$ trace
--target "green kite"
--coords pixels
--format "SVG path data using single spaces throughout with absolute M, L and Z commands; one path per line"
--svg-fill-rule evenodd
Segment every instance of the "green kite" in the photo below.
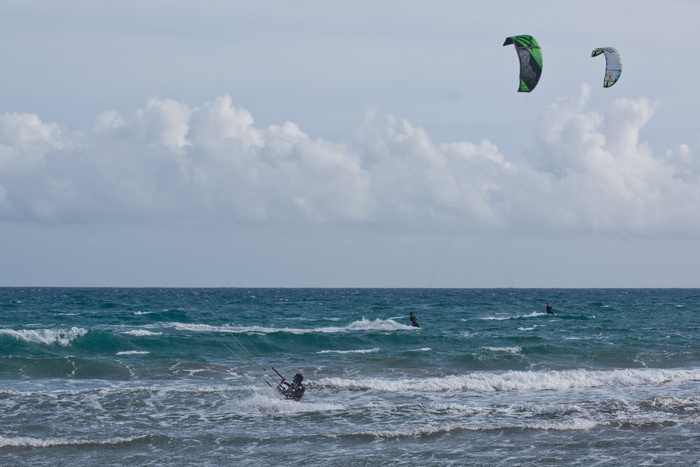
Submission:
M 517 36 L 507 37 L 503 46 L 514 44 L 519 57 L 520 65 L 520 84 L 518 92 L 530 92 L 536 87 L 542 73 L 542 65 L 543 61 L 541 49 L 535 38 L 529 35 L 519 35 Z

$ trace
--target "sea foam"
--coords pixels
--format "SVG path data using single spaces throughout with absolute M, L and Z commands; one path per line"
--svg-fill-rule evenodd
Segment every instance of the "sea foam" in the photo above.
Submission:
M 331 333 L 342 333 L 360 331 L 385 331 L 408 330 L 416 330 L 417 328 L 407 325 L 401 324 L 392 319 L 380 319 L 370 320 L 363 318 L 363 319 L 352 322 L 346 326 L 329 326 L 310 328 L 300 328 L 284 327 L 278 328 L 258 326 L 232 326 L 228 325 L 216 326 L 206 324 L 170 323 L 169 326 L 178 330 L 198 332 L 204 332 L 245 333 L 250 333 L 267 334 L 281 332 L 296 334 Z
M 700 380 L 700 370 L 627 369 L 606 371 L 575 370 L 542 372 L 514 371 L 500 373 L 478 372 L 465 375 L 452 375 L 443 377 L 421 378 L 409 378 L 394 380 L 378 378 L 355 379 L 325 378 L 317 382 L 322 386 L 353 390 L 376 390 L 392 392 L 418 391 L 423 392 L 448 391 L 474 391 L 478 392 L 562 390 L 581 388 L 612 388 L 651 385 L 677 382 L 696 381 Z
M 153 336 L 158 336 L 163 334 L 159 332 L 155 332 L 144 330 L 129 330 L 131 331 L 126 331 L 122 332 L 122 334 L 134 336 L 138 337 Z
M 114 445 L 128 443 L 148 438 L 147 434 L 142 436 L 126 437 L 119 437 L 102 440 L 88 440 L 52 438 L 10 437 L 4 437 L 0 436 L 0 447 L 32 447 L 37 448 L 44 447 L 67 446 L 92 445 Z
M 57 329 L 23 330 L 0 329 L 0 335 L 6 335 L 14 338 L 20 340 L 33 343 L 39 343 L 47 345 L 51 345 L 58 344 L 64 346 L 70 345 L 72 341 L 85 335 L 88 331 L 82 328 L 73 327 L 67 330 Z

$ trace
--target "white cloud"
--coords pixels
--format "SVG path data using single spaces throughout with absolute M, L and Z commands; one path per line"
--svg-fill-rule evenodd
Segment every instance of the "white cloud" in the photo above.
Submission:
M 31 114 L 8 113 L 0 116 L 0 140 L 3 150 L 1 160 L 4 166 L 11 159 L 20 159 L 22 164 L 30 166 L 40 163 L 44 156 L 52 151 L 61 150 L 65 145 L 63 141 L 63 134 L 60 127 L 54 123 L 43 123 L 37 115 Z
M 653 154 L 651 148 L 640 136 L 643 128 L 653 116 L 656 105 L 646 98 L 616 100 L 610 113 L 605 115 L 595 112 L 584 112 L 590 90 L 583 85 L 581 95 L 561 99 L 545 109 L 534 150 L 536 157 L 536 167 L 560 178 L 560 196 L 568 197 L 571 218 L 574 224 L 587 229 L 626 233 L 652 233 L 689 230 L 696 233 L 700 227 L 693 212 L 698 206 L 693 200 L 700 194 L 696 176 L 676 165 L 669 151 L 664 158 Z M 680 169 L 685 175 L 684 179 L 677 177 Z
M 152 219 L 216 219 L 240 222 L 380 225 L 390 229 L 416 227 L 426 231 L 459 221 L 465 232 L 496 231 L 531 234 L 544 229 L 578 229 L 628 233 L 698 232 L 699 166 L 689 145 L 682 143 L 658 157 L 641 137 L 643 128 L 653 117 L 656 104 L 645 98 L 617 100 L 607 114 L 587 110 L 591 89 L 583 85 L 579 94 L 558 99 L 543 110 L 531 144 L 519 155 L 505 155 L 492 141 L 436 143 L 425 130 L 401 119 L 369 117 L 352 142 L 341 143 L 311 138 L 294 122 L 257 128 L 249 111 L 235 106 L 228 94 L 194 108 L 170 99 L 151 99 L 128 118 L 112 110 L 97 117 L 90 133 L 69 133 L 54 123 L 44 123 L 37 115 L 11 113 L 0 116 L 0 215 L 2 220 L 87 223 Z
M 151 98 L 145 108 L 137 110 L 135 114 L 136 127 L 142 134 L 143 142 L 148 145 L 162 146 L 173 151 L 182 151 L 189 144 L 187 137 L 189 130 L 189 120 L 191 116 L 191 111 L 185 104 L 169 99 L 159 99 Z

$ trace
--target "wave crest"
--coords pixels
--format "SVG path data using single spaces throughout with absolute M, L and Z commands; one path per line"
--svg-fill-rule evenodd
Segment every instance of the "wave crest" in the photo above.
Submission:
M 6 329 L 0 329 L 0 335 L 6 335 L 12 338 L 23 341 L 33 343 L 38 343 L 48 345 L 58 344 L 62 346 L 68 346 L 75 340 L 84 336 L 88 331 L 82 328 L 73 327 L 67 330 L 61 329 L 18 330 Z
M 44 439 L 27 437 L 4 437 L 0 436 L 0 447 L 43 447 L 66 446 L 97 445 L 115 445 L 133 442 L 148 439 L 150 435 L 140 435 L 142 436 L 124 437 L 120 437 L 103 440 L 76 440 L 56 438 L 48 438 Z
M 175 322 L 168 325 L 174 328 L 183 331 L 206 332 L 243 333 L 248 333 L 269 334 L 279 332 L 284 332 L 294 334 L 335 333 L 341 333 L 359 331 L 382 331 L 413 330 L 418 329 L 408 325 L 401 324 L 392 319 L 380 319 L 370 320 L 363 318 L 360 320 L 352 322 L 346 326 L 333 326 L 310 328 L 296 328 L 288 327 L 278 328 L 258 326 L 232 326 L 228 325 L 216 326 L 205 324 L 191 324 Z
M 460 391 L 490 392 L 511 391 L 530 391 L 561 390 L 583 388 L 613 388 L 639 386 L 700 380 L 700 369 L 681 370 L 641 369 L 639 370 L 621 370 L 601 371 L 579 370 L 540 372 L 513 371 L 504 373 L 486 373 L 482 372 L 465 375 L 453 375 L 442 377 L 391 380 L 378 378 L 371 378 L 360 380 L 337 378 L 326 378 L 319 380 L 317 385 L 352 390 L 377 390 L 391 392 L 417 391 L 421 392 Z

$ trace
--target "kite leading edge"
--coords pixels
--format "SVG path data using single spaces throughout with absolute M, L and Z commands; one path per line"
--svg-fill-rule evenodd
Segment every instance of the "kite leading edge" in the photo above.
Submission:
M 604 47 L 600 48 L 593 49 L 591 56 L 595 57 L 604 53 L 606 60 L 606 69 L 603 86 L 606 88 L 613 86 L 618 80 L 621 74 L 622 68 L 622 61 L 619 53 L 614 47 Z
M 514 45 L 520 61 L 520 83 L 518 92 L 531 92 L 536 86 L 539 81 L 542 71 L 542 53 L 539 45 L 535 38 L 529 35 L 519 35 L 517 36 L 507 37 L 503 45 L 504 46 L 512 44 Z

